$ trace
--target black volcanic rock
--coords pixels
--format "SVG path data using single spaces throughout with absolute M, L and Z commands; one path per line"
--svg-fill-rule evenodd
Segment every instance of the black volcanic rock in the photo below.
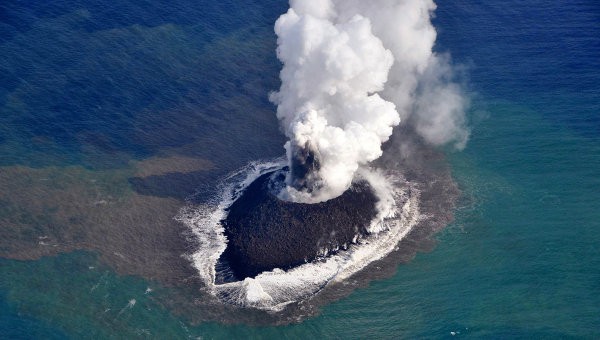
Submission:
M 261 272 L 277 268 L 288 269 L 315 259 L 323 249 L 333 250 L 350 244 L 356 235 L 366 235 L 368 226 L 375 216 L 377 199 L 367 182 L 356 183 L 341 196 L 325 202 L 314 204 L 305 204 L 282 201 L 273 194 L 272 187 L 283 180 L 283 174 L 278 171 L 265 174 L 255 180 L 231 206 L 223 223 L 228 241 L 227 247 L 221 258 L 221 268 L 225 263 L 232 272 L 233 278 L 238 280 L 248 277 L 254 277 Z

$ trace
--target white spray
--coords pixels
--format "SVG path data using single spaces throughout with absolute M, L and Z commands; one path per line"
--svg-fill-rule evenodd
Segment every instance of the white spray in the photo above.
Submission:
M 286 187 L 281 193 L 281 197 L 293 201 L 311 203 L 324 201 L 339 196 L 349 188 L 358 170 L 382 155 L 381 145 L 389 139 L 395 126 L 403 119 L 410 122 L 425 140 L 436 145 L 452 142 L 459 148 L 464 147 L 469 134 L 465 128 L 464 110 L 467 104 L 458 85 L 451 82 L 452 71 L 446 59 L 431 52 L 437 35 L 430 19 L 436 5 L 430 0 L 290 0 L 290 10 L 276 21 L 275 30 L 278 37 L 277 55 L 284 65 L 280 75 L 282 83 L 280 90 L 271 96 L 271 100 L 278 105 L 277 114 L 288 140 L 285 146 L 290 170 Z

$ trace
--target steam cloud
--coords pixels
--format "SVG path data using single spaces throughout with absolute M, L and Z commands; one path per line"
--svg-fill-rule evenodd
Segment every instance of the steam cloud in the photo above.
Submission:
M 290 167 L 286 188 L 280 194 L 281 198 L 304 203 L 321 202 L 338 196 L 348 189 L 358 169 L 383 155 L 381 145 L 390 138 L 394 127 L 402 121 L 410 124 L 428 142 L 435 145 L 450 143 L 461 149 L 469 138 L 465 125 L 465 109 L 468 104 L 459 85 L 453 82 L 453 73 L 447 57 L 431 52 L 437 36 L 431 20 L 436 5 L 430 0 L 290 0 L 290 9 L 277 20 L 275 30 L 278 37 L 277 55 L 284 65 L 280 75 L 282 83 L 280 90 L 271 95 L 271 100 L 278 105 L 277 115 L 289 140 L 285 146 Z

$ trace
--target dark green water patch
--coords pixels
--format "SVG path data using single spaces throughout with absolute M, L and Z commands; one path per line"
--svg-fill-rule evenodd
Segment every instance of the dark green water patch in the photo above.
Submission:
M 10 313 L 19 315 L 24 323 L 30 318 L 38 319 L 43 324 L 50 324 L 60 330 L 47 333 L 45 329 L 40 330 L 41 337 L 62 337 L 63 332 L 74 338 L 110 338 L 116 334 L 128 338 L 145 338 L 149 337 L 170 338 L 184 338 L 188 336 L 187 331 L 177 319 L 173 317 L 155 301 L 153 295 L 161 290 L 154 284 L 136 277 L 115 275 L 109 268 L 101 264 L 95 255 L 85 252 L 78 252 L 52 257 L 47 257 L 37 261 L 20 261 L 0 259 L 0 292 Z

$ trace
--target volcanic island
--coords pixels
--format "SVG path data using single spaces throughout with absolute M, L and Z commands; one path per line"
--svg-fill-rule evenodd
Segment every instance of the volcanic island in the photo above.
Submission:
M 309 204 L 286 201 L 277 197 L 277 190 L 285 180 L 287 167 L 261 175 L 249 185 L 227 210 L 227 216 L 222 222 L 228 242 L 217 266 L 217 282 L 223 283 L 252 278 L 263 272 L 277 268 L 287 270 L 331 255 L 344 250 L 361 238 L 369 234 L 368 228 L 377 214 L 376 208 L 377 198 L 371 186 L 365 181 L 357 181 L 342 195 L 324 202 Z

